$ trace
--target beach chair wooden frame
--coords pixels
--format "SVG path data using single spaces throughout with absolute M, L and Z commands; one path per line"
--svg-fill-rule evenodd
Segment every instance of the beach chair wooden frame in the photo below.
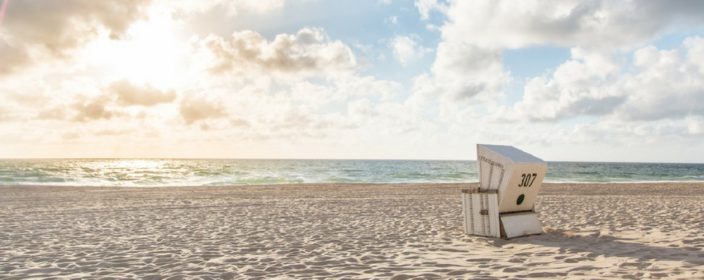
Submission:
M 515 237 L 542 233 L 542 226 L 535 211 L 535 202 L 544 177 L 547 171 L 547 164 L 542 160 L 536 157 L 511 146 L 489 145 L 477 144 L 477 151 L 480 182 L 478 188 L 462 189 L 463 224 L 465 233 L 475 235 L 509 239 Z

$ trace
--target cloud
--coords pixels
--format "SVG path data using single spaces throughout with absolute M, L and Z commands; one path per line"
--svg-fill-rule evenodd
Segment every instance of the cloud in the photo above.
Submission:
M 44 109 L 38 112 L 35 118 L 39 120 L 61 120 L 65 119 L 67 115 L 66 110 L 62 107 L 51 107 L 53 108 Z M 81 110 L 80 106 L 74 104 L 74 108 L 78 107 L 78 110 Z M 86 118 L 82 118 L 80 119 L 84 119 Z
M 395 58 L 398 60 L 401 65 L 406 65 L 415 61 L 422 58 L 427 53 L 431 52 L 431 50 L 420 45 L 417 40 L 412 37 L 406 36 L 395 36 L 389 43 Z
M 0 122 L 3 122 L 9 119 L 10 119 L 9 112 L 9 110 L 4 107 L 0 106 Z
M 226 115 L 225 107 L 216 102 L 205 99 L 201 96 L 201 97 L 190 96 L 190 97 L 183 99 L 180 104 L 180 114 L 184 121 L 189 125 L 202 120 L 222 117 Z
M 687 56 L 688 60 L 692 65 L 693 67 L 697 68 L 700 73 L 704 74 L 704 38 L 700 37 L 692 37 L 685 39 L 683 44 L 687 49 Z
M 0 64 L 0 75 L 7 74 L 12 72 L 29 61 L 28 54 L 20 47 L 14 45 L 8 40 L 4 40 L 0 35 L 0 61 L 3 61 Z
M 101 9 L 122 3 L 95 3 L 101 16 L 77 15 L 58 9 L 57 13 L 70 16 L 47 37 L 55 49 L 38 39 L 43 36 L 18 34 L 20 29 L 0 29 L 0 72 L 6 73 L 0 87 L 0 115 L 5 154 L 41 153 L 22 145 L 39 141 L 58 143 L 52 155 L 66 156 L 68 146 L 96 135 L 93 148 L 81 142 L 73 148 L 91 156 L 131 155 L 178 156 L 471 158 L 468 142 L 506 142 L 509 138 L 515 145 L 532 144 L 556 155 L 580 145 L 582 154 L 561 159 L 632 160 L 626 152 L 606 159 L 592 152 L 604 146 L 619 148 L 642 142 L 644 154 L 653 153 L 649 141 L 670 143 L 668 148 L 701 149 L 701 144 L 691 145 L 704 135 L 702 89 L 704 78 L 704 38 L 690 38 L 672 50 L 643 46 L 671 30 L 690 32 L 678 26 L 697 21 L 696 16 L 677 6 L 694 3 L 681 1 L 665 7 L 660 1 L 651 3 L 591 1 L 550 3 L 529 1 L 514 2 L 415 1 L 424 24 L 439 24 L 438 32 L 396 33 L 389 40 L 336 38 L 319 28 L 304 28 L 277 35 L 283 6 L 310 7 L 281 1 L 159 1 L 149 8 L 149 19 L 141 21 L 146 5 L 140 4 L 136 14 L 116 11 L 125 25 L 109 23 Z M 548 45 L 572 49 L 571 57 L 549 72 L 527 79 L 521 96 L 513 96 L 514 77 L 501 58 L 506 49 Z M 396 63 L 419 66 L 431 55 L 434 60 L 428 70 L 413 79 L 384 80 L 389 68 L 366 63 Z M 176 48 L 155 59 L 162 47 L 139 36 L 145 36 Z M 652 23 L 641 20 L 657 10 L 649 6 L 658 4 L 666 16 L 656 16 Z M 379 17 L 382 27 L 405 18 Z M 436 35 L 439 42 L 431 53 L 426 48 Z M 65 132 L 73 132 L 77 139 L 60 139 Z M 92 3 L 68 0 L 67 5 Z M 387 57 L 381 60 L 376 51 L 383 51 Z M 233 30 L 250 26 L 254 31 Z M 263 18 L 267 23 L 249 21 Z M 36 30 L 47 23 L 39 21 Z M 562 144 L 563 150 L 551 149 Z
M 170 7 L 173 12 L 174 17 L 183 23 L 183 27 L 189 32 L 195 35 L 203 37 L 213 34 L 220 36 L 229 36 L 236 30 L 241 30 L 242 23 L 247 21 L 242 18 L 250 17 L 255 20 L 258 20 L 271 15 L 282 10 L 287 5 L 287 1 L 281 0 L 201 0 L 197 1 L 164 1 L 157 3 L 160 5 Z
M 429 75 L 425 74 L 417 77 L 414 83 L 414 94 L 425 96 L 425 99 L 439 99 L 448 102 L 466 101 L 473 97 L 481 94 L 486 95 L 495 95 L 500 93 L 504 84 L 508 81 L 509 75 L 503 68 L 499 51 L 481 48 L 471 45 L 454 42 L 441 42 L 436 50 L 437 56 Z
M 704 73 L 701 66 L 701 51 L 704 47 L 704 40 L 698 37 L 685 39 L 681 49 L 661 50 L 651 46 L 638 49 L 633 54 L 633 65 L 619 65 L 610 57 L 601 53 L 590 53 L 580 49 L 573 49 L 571 59 L 558 67 L 550 77 L 536 77 L 526 83 L 522 100 L 508 109 L 501 110 L 496 114 L 508 119 L 522 119 L 546 121 L 556 121 L 579 116 L 610 116 L 626 121 L 652 121 L 666 119 L 675 119 L 698 115 L 704 117 Z
M 0 67 L 0 74 L 6 74 L 20 67 L 32 62 L 30 48 L 36 48 L 47 52 L 53 56 L 64 56 L 66 50 L 75 48 L 103 30 L 107 31 L 112 38 L 119 38 L 127 29 L 132 22 L 143 16 L 144 8 L 150 1 L 146 0 L 106 1 L 78 0 L 54 1 L 28 0 L 10 2 L 0 33 L 0 55 L 3 62 Z
M 414 4 L 418 10 L 421 16 L 421 19 L 426 20 L 430 17 L 430 13 L 435 10 L 442 12 L 446 12 L 448 8 L 447 4 L 440 0 L 416 0 Z
M 443 38 L 461 38 L 465 41 L 484 47 L 497 48 L 518 48 L 533 45 L 553 44 L 568 47 L 596 48 L 631 47 L 645 42 L 673 25 L 703 22 L 704 2 L 698 1 L 675 1 L 657 0 L 644 2 L 640 1 L 615 1 L 601 0 L 579 1 L 522 1 L 518 3 L 511 1 L 481 0 L 477 1 L 453 1 L 446 12 L 450 23 L 442 28 Z
M 36 120 L 70 120 L 78 122 L 88 122 L 96 120 L 105 120 L 120 117 L 132 116 L 138 118 L 144 118 L 147 112 L 143 109 L 133 108 L 127 108 L 127 106 L 140 106 L 147 107 L 174 101 L 178 95 L 173 91 L 162 91 L 146 85 L 137 86 L 127 81 L 122 80 L 103 86 L 92 84 L 88 81 L 69 81 L 61 86 L 52 88 L 52 90 L 60 94 L 53 95 L 42 92 L 31 95 L 9 95 L 14 101 L 36 109 L 29 118 Z M 70 93 L 77 90 L 83 91 L 89 95 L 77 95 Z M 74 83 L 80 83 L 82 87 L 76 88 Z
M 183 16 L 187 16 L 183 13 L 204 13 L 216 11 L 225 11 L 228 15 L 233 16 L 239 15 L 245 13 L 258 13 L 260 14 L 269 12 L 283 8 L 286 1 L 282 0 L 259 0 L 255 1 L 247 0 L 203 0 L 199 1 L 171 1 L 165 4 L 174 7 L 178 15 Z M 211 21 L 216 20 L 211 17 Z
M 295 34 L 278 34 L 273 41 L 268 41 L 259 33 L 252 31 L 242 31 L 233 33 L 232 37 L 228 40 L 212 35 L 205 40 L 205 44 L 211 52 L 215 59 L 215 65 L 210 69 L 216 73 L 221 73 L 254 68 L 269 71 L 292 73 L 324 73 L 330 71 L 344 71 L 354 69 L 357 65 L 356 58 L 348 46 L 339 41 L 330 41 L 322 29 L 310 28 L 303 28 Z
M 240 0 L 238 1 L 230 1 L 229 6 L 236 12 L 248 12 L 265 13 L 274 10 L 282 8 L 286 2 L 283 0 L 258 0 L 254 1 L 248 0 Z
M 103 119 L 109 119 L 114 117 L 117 114 L 111 110 L 107 108 L 111 101 L 109 97 L 105 95 L 91 98 L 86 98 L 85 100 L 78 102 L 73 105 L 73 109 L 77 112 L 73 120 L 80 122 Z
M 561 65 L 552 73 L 551 77 L 538 77 L 530 79 L 525 85 L 523 99 L 509 110 L 501 111 L 497 115 L 510 119 L 521 119 L 526 118 L 530 120 L 545 121 L 552 121 L 582 115 L 602 115 L 610 113 L 626 99 L 622 92 L 617 90 L 612 86 L 616 81 L 621 73 L 618 65 L 606 54 L 595 52 L 590 52 L 576 48 L 571 51 L 572 58 Z
M 109 86 L 109 90 L 115 94 L 116 94 L 118 104 L 130 106 L 131 105 L 151 106 L 163 103 L 167 103 L 173 101 L 176 97 L 175 91 L 162 91 L 149 86 L 136 86 L 127 81 L 122 80 L 115 82 Z
M 332 81 L 332 87 L 325 89 L 327 91 L 342 98 L 348 98 L 365 96 L 369 96 L 382 101 L 387 101 L 399 95 L 402 91 L 402 87 L 399 83 L 392 81 L 378 79 L 372 76 L 348 75 L 346 76 L 340 76 Z M 303 92 L 299 92 L 298 94 L 303 94 Z
M 240 118 L 235 118 L 231 120 L 230 121 L 230 125 L 234 127 L 251 127 L 251 123 L 248 120 Z
M 399 20 L 398 16 L 390 16 L 386 18 L 385 21 L 388 24 L 393 25 L 395 26 L 399 24 Z
M 99 129 L 101 130 L 94 131 L 92 134 L 96 136 L 116 136 L 129 134 L 135 131 L 132 129 Z
M 114 38 L 120 37 L 131 23 L 142 16 L 143 8 L 150 1 L 142 0 L 130 0 L 115 2 L 109 2 L 85 0 L 69 0 L 58 2 L 49 2 L 38 0 L 24 0 L 12 2 L 5 18 L 4 27 L 10 35 L 22 42 L 40 44 L 52 50 L 59 52 L 66 48 L 74 47 L 83 40 L 85 35 L 98 32 L 100 28 L 105 28 L 110 32 L 110 36 Z
M 688 133 L 692 135 L 695 135 L 704 136 L 704 117 L 699 116 L 701 117 L 689 117 L 685 119 Z
M 510 80 L 510 75 L 502 68 L 501 51 L 507 48 L 518 48 L 536 45 L 556 45 L 584 49 L 599 49 L 609 47 L 631 47 L 644 42 L 670 26 L 693 21 L 702 22 L 700 15 L 704 12 L 704 2 L 683 1 L 673 5 L 669 1 L 621 2 L 595 0 L 589 1 L 562 1 L 555 3 L 548 1 L 497 1 L 491 0 L 469 1 L 453 1 L 446 5 L 432 0 L 418 0 L 416 6 L 424 19 L 431 10 L 437 10 L 447 15 L 447 22 L 441 27 L 442 39 L 438 45 L 431 75 L 418 80 L 429 84 L 415 86 L 434 92 L 438 97 L 447 93 L 451 96 L 470 97 L 482 92 L 499 92 L 506 82 Z
M 414 83 L 414 96 L 410 99 L 418 103 L 439 100 L 441 106 L 456 107 L 457 101 L 473 99 L 476 103 L 482 101 L 475 96 L 484 96 L 499 100 L 512 77 L 503 67 L 501 53 L 507 49 L 549 45 L 572 48 L 572 57 L 549 75 L 529 79 L 525 86 L 522 100 L 513 106 L 500 106 L 495 114 L 502 118 L 553 121 L 579 116 L 618 116 L 625 119 L 659 118 L 690 115 L 700 108 L 698 76 L 703 54 L 693 38 L 687 46 L 689 61 L 669 65 L 624 67 L 625 60 L 614 58 L 637 48 L 660 34 L 682 25 L 704 23 L 704 2 L 684 1 L 673 4 L 669 1 L 649 1 L 645 3 L 634 1 L 620 2 L 596 0 L 588 1 L 521 1 L 481 0 L 477 1 L 453 1 L 445 6 L 434 1 L 417 1 L 416 6 L 424 19 L 430 11 L 436 10 L 447 15 L 447 20 L 441 28 L 441 38 L 431 72 L 417 77 Z M 642 53 L 649 59 L 668 59 L 660 55 Z M 662 98 L 674 98 L 678 100 L 667 102 Z M 656 108 L 660 102 L 668 103 Z
M 700 52 L 704 47 L 704 40 L 700 38 L 690 38 L 685 41 L 683 53 L 676 50 L 659 50 L 654 47 L 648 47 L 637 50 L 634 56 L 634 65 L 638 72 L 631 76 L 625 76 L 619 85 L 623 92 L 628 92 L 628 99 L 622 108 L 617 113 L 620 117 L 631 120 L 654 120 L 666 118 L 679 118 L 694 115 L 704 116 L 704 74 L 701 67 Z
M 476 141 L 510 141 L 544 147 L 549 146 L 553 151 L 566 150 L 574 158 L 604 160 L 609 157 L 614 159 L 653 160 L 659 156 L 651 147 L 656 143 L 673 151 L 679 151 L 679 147 L 701 148 L 702 125 L 698 122 L 704 117 L 704 45 L 699 38 L 687 38 L 682 45 L 670 50 L 643 46 L 668 33 L 704 24 L 704 3 L 684 0 L 673 5 L 670 1 L 628 2 L 600 1 L 481 1 L 450 1 L 446 8 L 433 9 L 434 0 L 422 9 L 416 1 L 422 19 L 426 19 L 435 11 L 446 14 L 447 19 L 440 28 L 441 37 L 431 71 L 416 77 L 412 89 L 413 93 L 406 103 L 417 109 L 408 111 L 429 116 L 446 131 L 449 139 L 461 138 Z M 571 49 L 571 57 L 549 73 L 527 79 L 516 103 L 504 105 L 502 98 L 511 84 L 510 68 L 504 68 L 501 55 L 508 49 L 532 47 L 563 47 Z M 572 150 L 591 150 L 595 149 L 612 150 L 614 155 L 578 154 Z M 675 158 L 670 154 L 661 154 L 659 160 Z M 354 110 L 364 112 L 368 110 L 360 104 Z M 638 157 L 629 154 L 637 153 L 648 156 Z M 525 135 L 517 140 L 514 134 Z M 679 157 L 688 158 L 686 151 Z

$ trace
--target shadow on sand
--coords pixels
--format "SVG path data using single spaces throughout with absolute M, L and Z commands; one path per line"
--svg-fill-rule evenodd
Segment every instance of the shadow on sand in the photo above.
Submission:
M 541 235 L 530 236 L 507 240 L 497 240 L 493 242 L 494 246 L 500 247 L 511 244 L 530 244 L 548 247 L 559 248 L 558 253 L 578 253 L 582 252 L 587 253 L 586 257 L 593 258 L 600 256 L 610 257 L 612 256 L 633 258 L 641 263 L 645 263 L 649 261 L 681 261 L 695 265 L 704 265 L 704 250 L 699 246 L 667 247 L 655 246 L 639 243 L 631 242 L 627 239 L 622 239 L 606 235 L 600 235 L 596 232 L 588 235 L 580 234 L 576 234 L 568 231 L 558 230 L 551 230 Z

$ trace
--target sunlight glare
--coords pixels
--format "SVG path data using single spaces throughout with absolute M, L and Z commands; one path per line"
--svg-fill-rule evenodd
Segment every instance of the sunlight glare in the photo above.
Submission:
M 126 80 L 138 84 L 148 84 L 162 89 L 175 87 L 177 82 L 185 75 L 186 70 L 182 58 L 187 44 L 176 34 L 175 23 L 168 13 L 155 11 L 150 13 L 146 20 L 137 22 L 128 30 L 123 39 L 115 40 L 104 38 L 93 43 L 87 50 L 88 60 L 102 72 L 103 71 L 115 80 Z

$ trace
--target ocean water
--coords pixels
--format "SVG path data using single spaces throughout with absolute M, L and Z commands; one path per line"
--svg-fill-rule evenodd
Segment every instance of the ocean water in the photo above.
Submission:
M 301 183 L 421 183 L 478 182 L 478 169 L 475 161 L 381 160 L 213 160 L 171 159 L 43 159 L 39 160 L 0 160 L 0 185 L 59 185 L 82 186 L 198 186 L 239 185 Z M 704 181 L 704 164 L 654 163 L 607 163 L 585 162 L 549 162 L 546 182 L 619 182 Z

